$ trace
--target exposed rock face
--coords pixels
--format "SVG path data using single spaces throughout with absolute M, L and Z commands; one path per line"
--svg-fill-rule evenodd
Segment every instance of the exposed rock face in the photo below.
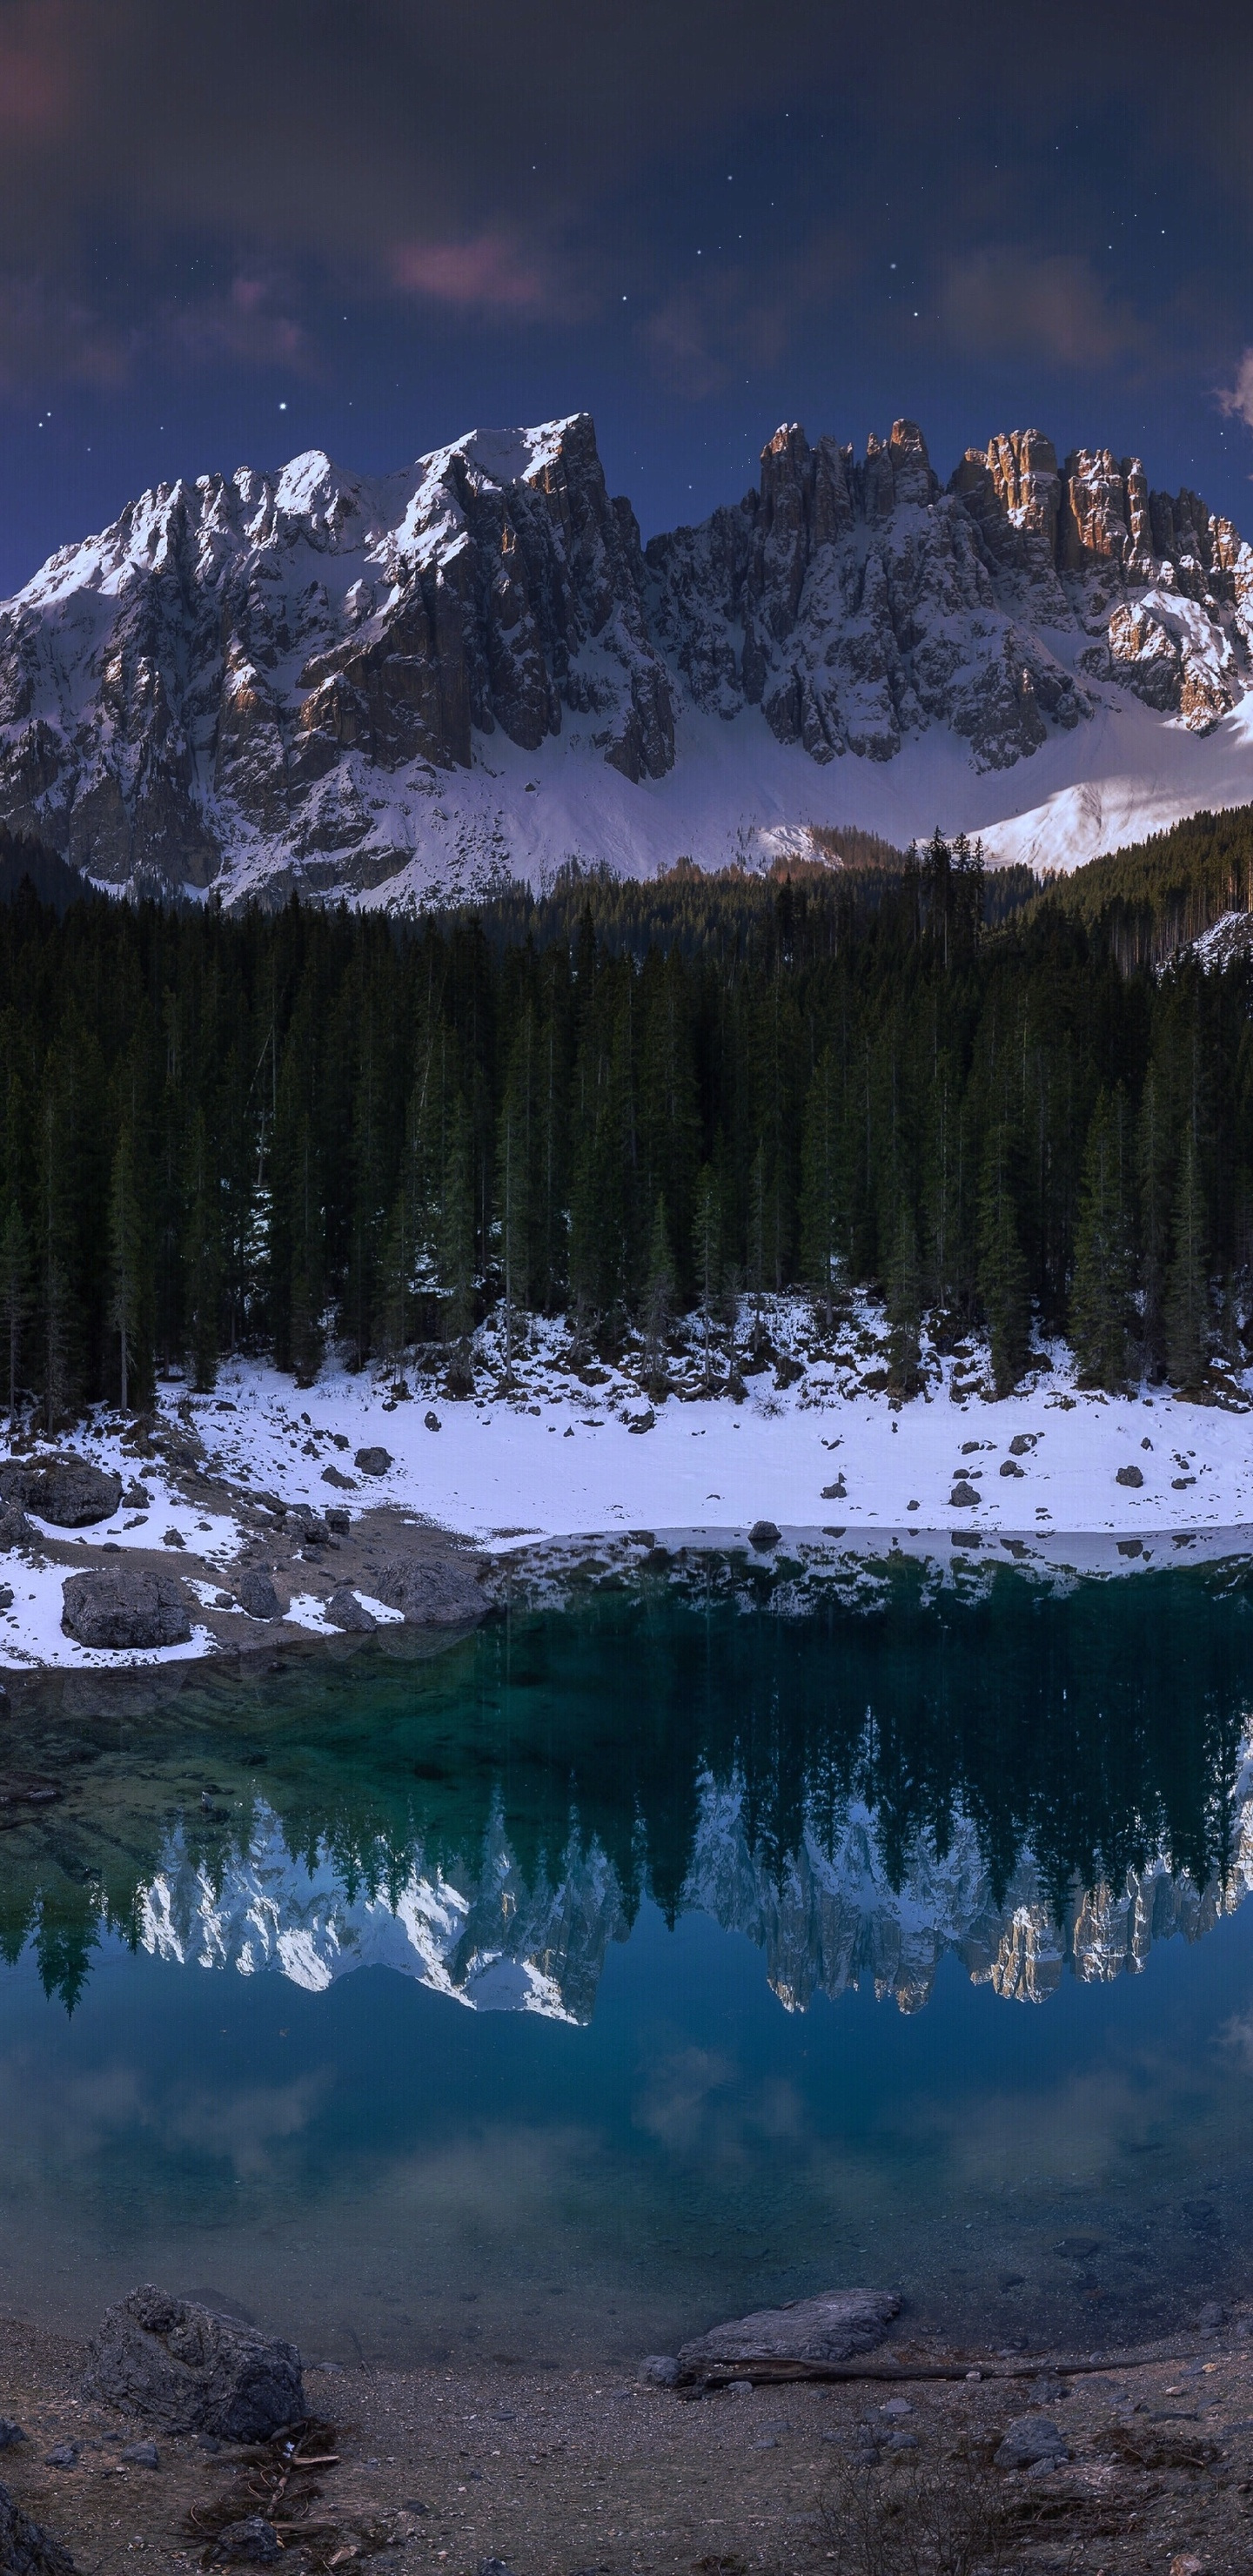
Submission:
M 101 1469 L 71 1451 L 28 1461 L 14 1459 L 0 1464 L 0 1500 L 32 1512 L 55 1526 L 75 1528 L 90 1525 L 111 1517 L 121 1502 L 123 1486 L 121 1476 Z
M 178 1577 L 140 1570 L 119 1569 L 70 1575 L 63 1585 L 62 1627 L 65 1633 L 86 1647 L 117 1649 L 166 1646 L 189 1641 L 192 1632 L 189 1597 Z
M 1253 619 L 1253 551 L 1191 493 L 1151 495 L 1140 461 L 1083 449 L 1059 466 L 1051 441 L 1034 429 L 995 437 L 985 453 L 969 450 L 942 494 L 917 425 L 897 421 L 885 446 L 872 436 L 863 463 L 825 438 L 812 450 L 799 427 L 779 431 L 764 452 L 761 488 L 701 526 L 652 540 L 647 550 L 654 626 L 700 704 L 728 716 L 756 702 L 780 741 L 799 741 L 820 762 L 850 751 L 889 760 L 909 733 L 938 720 L 968 739 L 976 768 L 1005 768 L 1093 711 L 1091 693 L 1041 629 L 1077 637 L 1082 675 L 1123 681 L 1156 708 L 1203 730 L 1229 708 L 1243 683 Z
M 74 2563 L 68 2552 L 20 2509 L 6 2487 L 0 2484 L 0 2576 L 73 2576 Z
M 824 2294 L 720 2326 L 680 2347 L 678 2359 L 683 2376 L 695 2376 L 708 2369 L 775 2361 L 843 2362 L 878 2345 L 901 2304 L 891 2292 L 856 2289 Z
M 232 882 L 359 892 L 394 875 L 420 845 L 471 849 L 486 867 L 508 861 L 510 821 L 542 782 L 519 775 L 505 747 L 529 756 L 560 735 L 573 766 L 577 812 L 592 817 L 605 802 L 604 763 L 638 786 L 664 779 L 675 759 L 675 721 L 688 707 L 771 732 L 825 766 L 849 754 L 885 763 L 928 726 L 951 729 L 981 772 L 1008 769 L 1125 688 L 1157 714 L 1206 732 L 1251 684 L 1253 550 L 1192 492 L 1153 492 L 1139 459 L 1079 448 L 1062 463 L 1043 432 L 1014 429 L 967 453 L 942 489 L 918 425 L 901 419 L 863 452 L 785 424 L 763 449 L 759 485 L 700 524 L 641 542 L 629 503 L 609 497 L 590 419 L 581 414 L 531 430 L 472 433 L 392 476 L 366 482 L 311 451 L 272 476 L 245 470 L 149 491 L 102 534 L 61 552 L 0 613 L 0 820 L 35 832 L 101 881 L 143 887 Z M 470 772 L 502 781 L 492 803 L 472 804 Z
M 108 2311 L 91 2345 L 83 2385 L 84 2397 L 140 2416 L 173 2432 L 205 2432 L 238 2442 L 260 2441 L 305 2414 L 300 2355 L 290 2342 L 268 2338 L 255 2328 L 145 2284 Z
M 373 830 L 388 775 L 405 769 L 418 793 L 471 760 L 472 728 L 532 751 L 572 713 L 587 722 L 595 750 L 632 780 L 663 775 L 674 755 L 670 678 L 647 633 L 639 531 L 627 501 L 609 499 L 589 417 L 579 414 L 538 430 L 474 434 L 377 483 L 344 475 L 318 450 L 294 459 L 276 478 L 246 470 L 150 491 L 99 537 L 63 551 L 0 614 L 0 814 L 23 819 L 75 863 L 107 882 L 207 885 L 232 826 L 306 861 L 330 854 L 342 882 L 345 855 L 375 841 L 355 880 L 366 884 L 398 863 Z

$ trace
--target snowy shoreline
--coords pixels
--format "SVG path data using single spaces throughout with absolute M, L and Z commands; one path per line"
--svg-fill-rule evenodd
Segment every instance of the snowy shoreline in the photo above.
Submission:
M 220 1657 L 222 1642 L 205 1623 L 182 1646 L 118 1651 L 81 1648 L 61 1632 L 61 1587 L 70 1569 L 159 1552 L 206 1611 L 218 1611 L 267 1511 L 347 1509 L 354 1527 L 382 1511 L 411 1530 L 454 1535 L 490 1564 L 555 1582 L 590 1546 L 639 1560 L 641 1550 L 801 1555 L 814 1570 L 892 1555 L 926 1561 L 940 1576 L 997 1560 L 1038 1572 L 1093 1576 L 1253 1555 L 1253 1371 L 1229 1376 L 1215 1401 L 1190 1401 L 1158 1387 L 1112 1397 L 1077 1390 L 1068 1353 L 1043 1351 L 1031 1384 L 997 1400 L 973 1342 L 955 1357 L 924 1353 L 924 1391 L 902 1404 L 885 1389 L 874 1316 L 859 1310 L 846 1349 L 816 1343 L 802 1300 L 776 1300 L 769 1311 L 772 1363 L 740 1381 L 740 1399 L 701 1391 L 696 1350 L 676 1390 L 650 1399 L 641 1393 L 638 1364 L 574 1363 L 563 1324 L 534 1324 L 506 1366 L 491 1327 L 476 1337 L 476 1395 L 450 1399 L 436 1384 L 330 1367 L 306 1390 L 261 1361 L 230 1360 L 210 1395 L 169 1380 L 160 1385 L 153 1453 L 139 1468 L 147 1501 L 78 1533 L 37 1526 L 40 1549 L 8 1557 L 12 1602 L 0 1609 L 0 1665 L 14 1669 L 103 1670 Z M 135 1486 L 133 1430 L 118 1418 L 97 1414 L 78 1430 L 73 1447 Z M 318 1592 L 295 1587 L 280 1628 L 287 1642 L 333 1640 Z M 248 1621 L 248 1642 L 262 1645 L 281 1631 Z

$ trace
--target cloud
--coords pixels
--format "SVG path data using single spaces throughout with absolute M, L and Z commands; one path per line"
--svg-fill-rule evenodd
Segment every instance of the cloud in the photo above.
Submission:
M 485 233 L 462 241 L 404 242 L 394 246 L 387 264 L 392 283 L 402 291 L 464 314 L 491 317 L 550 318 L 560 302 L 555 280 L 538 259 L 526 255 L 504 233 Z
M 162 315 L 158 338 L 194 365 L 222 362 L 308 373 L 314 368 L 314 354 L 306 327 L 289 309 L 291 299 L 271 280 L 255 274 L 237 274 L 226 292 L 187 304 L 167 305 Z
M 1038 255 L 1023 247 L 999 246 L 978 249 L 953 260 L 942 277 L 939 296 L 940 325 L 948 338 L 965 353 L 991 356 L 1030 353 L 1074 369 L 1101 368 L 1128 354 L 1140 341 L 1140 328 L 1128 307 L 1111 296 L 1084 256 L 1069 254 Z
M 1218 390 L 1219 407 L 1225 415 L 1240 418 L 1248 428 L 1253 429 L 1253 347 L 1246 347 L 1237 365 L 1234 384 L 1230 388 Z

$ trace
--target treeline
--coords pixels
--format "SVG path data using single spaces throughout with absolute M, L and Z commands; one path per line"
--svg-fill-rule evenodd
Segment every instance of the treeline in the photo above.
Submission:
M 700 1306 L 708 1326 L 735 1296 L 805 1284 L 830 1315 L 850 1284 L 869 1283 L 886 1297 L 898 1385 L 914 1386 L 924 1314 L 942 1341 L 985 1325 L 1002 1387 L 1025 1366 L 1033 1324 L 1069 1332 L 1092 1380 L 1112 1386 L 1140 1367 L 1193 1386 L 1215 1356 L 1240 1357 L 1253 1232 L 1251 970 L 1123 973 L 1105 937 L 1053 903 L 989 933 L 978 855 L 938 836 L 866 917 L 840 912 L 833 885 L 781 884 L 721 889 L 717 941 L 655 940 L 643 953 L 600 936 L 593 889 L 568 933 L 510 938 L 475 914 L 413 924 L 299 907 L 240 917 L 84 898 L 58 916 L 27 891 L 0 912 L 0 1344 L 5 1399 L 33 1396 L 50 1424 L 87 1399 L 144 1400 L 160 1362 L 184 1361 L 207 1388 L 225 1350 L 265 1348 L 307 1382 L 334 1342 L 359 1366 L 440 1341 L 455 1383 L 484 1306 L 568 1312 L 590 1345 L 642 1328 L 658 1373 L 673 1316 Z
M 1055 903 L 1098 930 L 1125 972 L 1164 964 L 1227 912 L 1253 910 L 1253 805 L 1216 813 L 1203 811 L 1144 841 L 1088 863 L 1069 876 L 1052 879 L 1040 900 Z
M 462 917 L 477 919 L 493 948 L 533 941 L 539 948 L 576 940 L 585 919 L 591 919 L 599 945 L 611 954 L 629 953 L 640 963 L 652 948 L 727 963 L 804 962 L 836 952 L 919 880 L 921 861 L 868 834 L 814 830 L 811 837 L 826 856 L 781 860 L 768 872 L 730 868 L 709 873 L 687 858 L 655 879 L 633 880 L 570 862 L 543 892 L 515 883 L 465 909 Z M 996 928 L 1040 894 L 1042 881 L 1028 866 L 1016 865 L 976 871 L 983 926 Z

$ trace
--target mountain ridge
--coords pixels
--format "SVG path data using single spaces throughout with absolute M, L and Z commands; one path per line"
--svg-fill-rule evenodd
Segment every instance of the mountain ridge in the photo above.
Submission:
M 1040 431 L 1012 431 L 966 453 L 942 488 L 918 425 L 900 419 L 864 453 L 785 424 L 763 448 L 760 484 L 701 524 L 642 540 L 630 501 L 609 494 L 589 414 L 524 429 L 470 432 L 387 476 L 355 477 L 315 448 L 268 475 L 248 468 L 155 486 L 97 535 L 59 550 L 0 611 L 0 816 L 108 886 L 405 902 L 547 871 L 574 856 L 644 875 L 689 854 L 705 865 L 765 861 L 804 847 L 839 776 L 841 818 L 904 842 L 937 819 L 987 833 L 994 856 L 1082 859 L 1124 818 L 1142 830 L 1194 805 L 1234 803 L 1253 793 L 1253 548 L 1194 494 L 1153 491 L 1139 459 L 1079 448 L 1063 461 Z

